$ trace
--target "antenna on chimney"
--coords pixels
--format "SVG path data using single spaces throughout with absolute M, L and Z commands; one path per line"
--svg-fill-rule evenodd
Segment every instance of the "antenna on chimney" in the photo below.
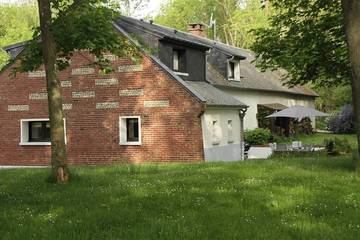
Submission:
M 213 29 L 213 40 L 216 40 L 216 19 L 214 19 L 214 15 L 212 12 L 209 24 L 209 27 Z

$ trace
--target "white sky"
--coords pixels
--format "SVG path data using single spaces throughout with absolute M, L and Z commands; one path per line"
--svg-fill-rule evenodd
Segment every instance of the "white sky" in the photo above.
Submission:
M 166 1 L 167 0 L 149 0 L 148 6 L 143 9 L 137 13 L 135 14 L 137 18 L 142 18 L 146 16 L 150 16 L 154 17 L 157 13 L 159 10 L 162 3 Z M 15 3 L 20 1 L 26 2 L 26 0 L 0 0 L 0 4 L 9 3 Z
M 153 17 L 157 14 L 160 9 L 161 4 L 166 1 L 164 0 L 149 0 L 149 2 L 148 7 L 143 10 L 139 13 L 140 16 L 138 17 L 144 17 L 148 15 L 152 16 Z

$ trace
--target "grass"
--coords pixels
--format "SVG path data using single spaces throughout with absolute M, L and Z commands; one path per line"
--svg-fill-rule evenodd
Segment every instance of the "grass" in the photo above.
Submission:
M 72 167 L 73 179 L 68 185 L 55 185 L 45 182 L 49 169 L 16 169 L 0 171 L 0 239 L 236 239 L 360 239 L 360 173 L 353 171 L 350 156 L 329 158 L 325 157 L 277 159 L 231 163 L 148 165 L 121 165 L 105 167 Z
M 285 138 L 280 141 L 281 143 L 290 142 L 293 140 L 297 140 L 302 141 L 303 144 L 309 144 L 324 145 L 324 140 L 327 139 L 331 139 L 335 138 L 344 139 L 348 141 L 350 143 L 351 147 L 355 149 L 357 146 L 356 134 L 342 134 L 322 133 L 314 133 L 316 134 L 308 135 L 301 135 L 294 137 L 293 136 L 290 140 Z

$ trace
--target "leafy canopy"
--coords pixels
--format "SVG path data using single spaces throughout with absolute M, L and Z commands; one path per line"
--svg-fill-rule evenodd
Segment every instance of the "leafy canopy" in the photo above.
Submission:
M 239 47 L 243 47 L 247 48 L 254 40 L 254 34 L 248 31 L 251 29 L 267 26 L 267 19 L 268 9 L 262 9 L 261 1 L 257 0 L 209 0 L 205 1 L 201 0 L 171 0 L 162 5 L 159 15 L 155 19 L 156 23 L 186 31 L 187 25 L 190 23 L 198 22 L 208 24 L 212 16 L 216 21 L 216 26 L 217 30 L 216 35 L 216 39 L 229 44 Z M 213 31 L 208 28 L 207 35 L 208 39 L 213 37 Z
M 33 32 L 33 28 L 39 25 L 38 15 L 36 6 L 31 4 L 5 5 L 0 5 L 0 69 L 5 65 L 8 60 L 8 55 L 1 48 L 5 46 L 20 42 L 31 39 Z
M 52 0 L 52 6 L 53 16 L 51 29 L 56 43 L 57 59 L 58 70 L 62 70 L 69 66 L 69 61 L 75 50 L 85 50 L 96 56 L 97 60 L 94 64 L 96 64 L 106 71 L 111 70 L 109 63 L 104 54 L 109 52 L 121 57 L 130 57 L 136 59 L 138 53 L 135 46 L 130 43 L 128 39 L 118 33 L 114 28 L 112 24 L 113 19 L 121 15 L 116 4 L 112 4 L 106 0 L 68 0 L 58 1 Z M 37 28 L 32 39 L 21 56 L 21 66 L 15 71 L 31 71 L 35 70 L 43 64 L 42 51 L 40 40 L 40 29 Z
M 343 21 L 340 0 L 271 0 L 270 2 L 274 13 L 270 18 L 270 26 L 253 30 L 256 36 L 256 40 L 251 47 L 257 54 L 257 65 L 264 70 L 269 68 L 273 69 L 282 68 L 286 69 L 291 77 L 286 79 L 288 85 L 293 86 L 298 84 L 302 85 L 311 82 L 318 86 L 334 86 L 350 83 L 350 66 L 344 30 L 342 26 Z

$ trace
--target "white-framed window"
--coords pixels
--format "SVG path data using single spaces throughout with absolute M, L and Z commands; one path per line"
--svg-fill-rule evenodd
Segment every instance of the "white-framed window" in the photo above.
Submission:
M 233 122 L 232 120 L 228 120 L 228 127 L 227 125 L 228 129 L 227 127 L 228 131 L 228 143 L 232 143 L 234 142 L 233 135 Z
M 119 132 L 120 138 L 120 145 L 141 145 L 141 120 L 140 116 L 120 116 L 119 121 L 119 126 L 120 134 Z
M 186 72 L 186 51 L 182 49 L 173 49 L 173 70 L 179 75 L 183 75 L 187 76 L 188 75 Z
M 21 119 L 20 124 L 20 145 L 25 145 L 42 146 L 51 145 L 50 134 L 50 123 L 48 118 L 43 118 L 39 119 Z M 65 143 L 67 142 L 66 137 L 66 121 L 64 118 L 64 127 L 65 139 Z
M 236 60 L 232 60 L 228 62 L 228 79 L 231 80 L 236 81 L 240 81 L 240 61 Z
M 213 120 L 212 123 L 212 144 L 215 145 L 219 145 L 221 141 L 221 130 L 219 125 L 219 121 L 217 120 Z

